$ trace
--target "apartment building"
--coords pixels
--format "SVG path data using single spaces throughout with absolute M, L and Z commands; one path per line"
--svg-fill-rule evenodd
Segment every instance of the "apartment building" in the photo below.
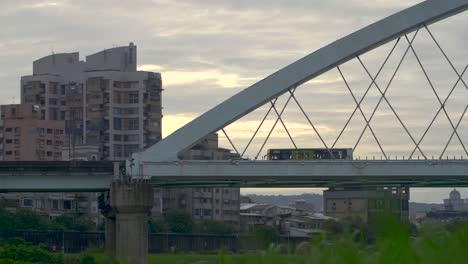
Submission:
M 162 116 L 161 97 L 162 87 L 161 74 L 152 72 L 137 71 L 137 47 L 131 42 L 128 46 L 112 48 L 87 56 L 85 61 L 80 61 L 78 52 L 70 53 L 52 54 L 33 62 L 33 75 L 21 77 L 21 99 L 23 103 L 30 103 L 38 105 L 41 119 L 48 120 L 65 120 L 65 143 L 67 147 L 68 159 L 75 159 L 75 151 L 80 149 L 84 144 L 89 151 L 93 147 L 97 147 L 96 158 L 101 160 L 124 160 L 132 153 L 158 142 L 161 138 L 161 122 Z
M 28 104 L 1 105 L 1 129 L 0 147 L 1 159 L 5 161 L 41 161 L 48 162 L 62 160 L 62 154 L 65 136 L 65 122 L 58 120 L 45 120 L 41 119 L 40 108 L 36 105 Z M 54 217 L 69 211 L 76 211 L 87 214 L 98 225 L 100 218 L 95 193 L 6 193 L 0 195 L 0 200 L 5 201 L 7 206 L 18 206 L 31 209 L 43 215 Z
M 155 189 L 155 200 L 152 212 L 153 217 L 157 218 L 161 216 L 164 211 L 171 209 L 178 209 L 183 210 L 190 214 L 195 221 L 200 221 L 207 220 L 223 222 L 229 224 L 238 225 L 240 222 L 240 188 L 166 188 L 164 189 Z M 230 150 L 218 147 L 218 134 L 212 134 L 195 146 L 190 150 L 183 154 L 183 159 L 190 160 L 225 160 L 239 158 L 239 155 L 230 152 Z
M 1 117 L 3 125 L 2 130 L 1 146 L 2 160 L 9 161 L 31 161 L 35 160 L 50 161 L 62 159 L 62 148 L 64 144 L 64 121 L 48 120 L 41 120 L 39 109 L 36 105 L 28 104 L 14 104 L 10 105 L 1 105 Z
M 128 46 L 112 48 L 87 56 L 85 61 L 80 60 L 78 52 L 53 54 L 34 61 L 32 75 L 21 77 L 21 105 L 2 107 L 2 116 L 4 144 L 1 144 L 3 160 L 121 160 L 161 139 L 161 99 L 162 85 L 160 73 L 137 71 L 137 47 L 131 42 Z M 17 193 L 13 194 L 1 194 L 0 198 L 22 207 L 26 207 L 45 215 L 53 217 L 68 211 L 75 211 L 86 214 L 98 225 L 102 220 L 97 204 L 98 193 Z

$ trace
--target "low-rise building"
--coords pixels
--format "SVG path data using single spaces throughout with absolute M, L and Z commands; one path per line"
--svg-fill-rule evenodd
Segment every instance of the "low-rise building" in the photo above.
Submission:
M 245 230 L 253 230 L 258 226 L 268 225 L 274 227 L 283 235 L 307 237 L 314 233 L 318 233 L 322 232 L 324 222 L 334 218 L 315 213 L 309 213 L 302 210 L 287 206 L 279 206 L 267 204 L 245 203 L 240 206 L 241 227 Z
M 385 214 L 389 214 L 401 220 L 407 221 L 409 216 L 409 188 L 402 187 L 400 188 L 385 188 L 363 189 L 344 189 L 332 188 L 324 191 L 324 215 L 339 219 L 356 216 L 360 218 L 365 222 L 372 221 L 373 218 L 382 216 Z

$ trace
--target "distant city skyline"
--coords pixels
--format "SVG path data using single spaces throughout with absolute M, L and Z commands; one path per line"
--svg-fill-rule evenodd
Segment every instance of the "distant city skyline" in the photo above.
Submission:
M 419 2 L 415 1 L 332 1 L 235 1 L 121 1 L 117 4 L 100 8 L 104 3 L 89 1 L 23 1 L 0 3 L 0 19 L 6 27 L 0 34 L 0 78 L 3 88 L 0 104 L 19 102 L 19 77 L 31 73 L 30 62 L 53 52 L 60 53 L 78 50 L 86 54 L 133 41 L 139 45 L 139 59 L 138 70 L 161 71 L 164 88 L 163 103 L 163 136 L 167 136 L 179 127 L 241 90 L 288 64 L 337 39 L 389 15 Z M 331 141 L 354 106 L 338 75 L 333 71 L 306 85 L 314 90 L 301 87 L 301 97 L 327 141 Z M 412 132 L 419 136 L 436 110 L 436 100 L 412 58 L 411 62 L 404 64 L 400 78 L 390 89 L 389 97 L 401 110 L 406 122 L 413 124 Z M 468 34 L 454 34 L 464 29 L 453 25 L 468 22 L 468 14 L 461 14 L 430 27 L 458 69 L 465 65 L 468 52 L 464 47 Z M 415 44 L 425 63 L 438 79 L 433 82 L 444 98 L 455 79 L 449 68 L 438 71 L 432 65 L 447 65 L 427 39 L 427 33 L 422 31 Z M 407 155 L 406 147 L 412 144 L 388 116 L 388 107 L 384 106 L 376 122 L 376 132 L 392 155 Z M 318 143 L 293 104 L 285 113 L 288 126 L 303 147 L 316 147 Z M 243 147 L 259 121 L 261 111 L 227 129 L 235 141 Z M 442 115 L 422 146 L 431 155 L 437 155 L 450 131 L 445 127 Z M 448 196 L 449 189 L 418 189 L 411 192 L 411 201 L 440 202 Z M 343 67 L 359 99 L 368 80 L 356 68 L 358 64 L 351 63 Z M 455 120 L 466 104 L 466 93 L 459 86 L 450 103 L 450 113 Z M 388 48 L 388 44 L 374 53 L 366 54 L 363 59 L 374 73 Z M 368 134 L 356 155 L 380 155 Z M 288 138 L 280 126 L 273 135 L 276 139 L 271 146 L 289 147 Z M 379 95 L 374 88 L 367 105 L 363 106 L 366 113 L 370 112 Z M 300 189 L 258 189 L 254 192 L 297 193 Z M 468 125 L 466 116 L 459 129 L 462 139 L 468 143 Z M 352 130 L 342 145 L 351 146 L 357 137 Z M 362 126 L 362 118 L 357 115 L 352 124 L 359 130 Z M 450 153 L 459 154 L 459 149 L 454 144 Z M 409 91 L 405 87 L 414 87 L 407 97 L 401 95 Z M 467 189 L 461 189 L 462 196 L 468 196 Z M 95 24 L 95 17 L 100 17 L 100 24 Z M 390 74 L 393 67 L 389 67 L 386 75 Z M 247 153 L 251 157 L 256 153 L 252 151 Z

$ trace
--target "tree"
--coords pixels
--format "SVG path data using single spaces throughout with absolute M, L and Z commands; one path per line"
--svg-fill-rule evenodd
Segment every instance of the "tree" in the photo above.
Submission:
M 156 219 L 150 218 L 148 221 L 148 226 L 149 232 L 154 233 L 167 232 L 168 230 L 167 224 L 165 223 L 163 219 Z
M 177 233 L 189 233 L 192 231 L 193 227 L 193 221 L 188 213 L 185 212 L 181 210 L 172 209 L 174 210 L 170 210 L 166 211 L 163 215 L 163 218 L 168 227 L 169 231 Z
M 61 215 L 53 219 L 53 226 L 56 228 L 64 230 L 87 231 L 93 230 L 94 228 L 94 222 L 88 217 L 82 214 L 75 212 L 69 212 Z
M 11 215 L 13 221 L 10 226 L 11 229 L 26 229 L 45 230 L 49 228 L 49 222 L 47 218 L 29 209 L 17 208 L 17 212 Z
M 256 226 L 255 229 L 255 237 L 258 245 L 262 248 L 266 248 L 271 244 L 277 242 L 279 237 L 279 233 L 278 230 L 273 227 L 265 225 L 260 225 L 262 226 Z

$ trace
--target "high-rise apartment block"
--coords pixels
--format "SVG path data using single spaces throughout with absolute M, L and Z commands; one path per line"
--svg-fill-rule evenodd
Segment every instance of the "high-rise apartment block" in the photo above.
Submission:
M 96 159 L 111 160 L 122 160 L 128 157 L 133 153 L 155 143 L 161 139 L 161 93 L 162 89 L 161 74 L 152 72 L 137 71 L 137 47 L 131 42 L 129 46 L 119 47 L 106 50 L 87 56 L 85 61 L 79 60 L 79 53 L 70 53 L 52 54 L 33 62 L 33 75 L 21 77 L 21 103 L 37 104 L 40 118 L 46 120 L 65 120 L 65 151 L 69 156 L 64 159 L 70 159 L 79 158 L 83 146 L 87 146 L 86 151 L 96 148 L 97 152 Z
M 62 159 L 62 149 L 64 142 L 64 122 L 53 120 L 41 120 L 38 106 L 30 104 L 14 104 L 12 105 L 1 105 L 2 132 L 0 142 L 2 159 L 8 161 L 18 161 L 25 160 L 30 161 L 35 160 L 50 161 Z

